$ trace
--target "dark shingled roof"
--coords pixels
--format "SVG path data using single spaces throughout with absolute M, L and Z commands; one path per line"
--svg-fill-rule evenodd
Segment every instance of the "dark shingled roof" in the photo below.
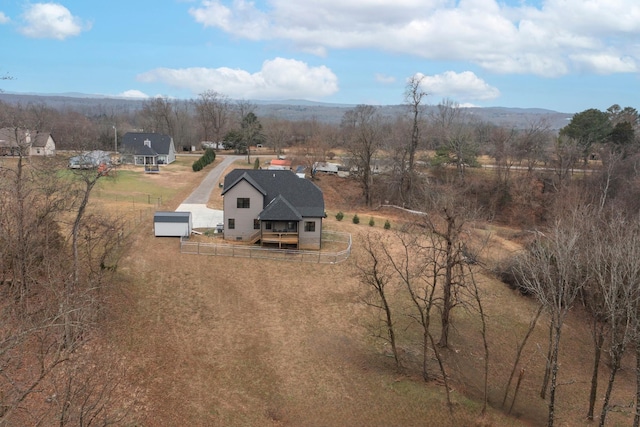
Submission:
M 281 195 L 279 195 L 271 201 L 264 210 L 260 213 L 259 218 L 261 220 L 269 220 L 292 221 L 298 221 L 302 220 L 302 215 Z
M 303 217 L 325 217 L 324 201 L 321 189 L 310 181 L 299 177 L 290 170 L 267 170 L 235 169 L 226 175 L 224 180 L 223 195 L 240 181 L 245 180 L 265 196 L 264 200 L 263 211 L 260 215 L 260 220 L 299 220 Z
M 126 152 L 131 152 L 137 155 L 155 156 L 159 154 L 168 155 L 170 150 L 171 138 L 169 135 L 155 133 L 129 132 L 123 136 L 121 143 L 121 151 Z M 144 141 L 149 139 L 151 147 L 145 146 Z

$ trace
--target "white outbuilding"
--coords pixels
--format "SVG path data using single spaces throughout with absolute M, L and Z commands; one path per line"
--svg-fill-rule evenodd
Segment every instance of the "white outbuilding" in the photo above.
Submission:
M 159 211 L 154 213 L 154 231 L 156 237 L 186 237 L 190 236 L 192 229 L 192 216 L 191 212 L 171 211 Z

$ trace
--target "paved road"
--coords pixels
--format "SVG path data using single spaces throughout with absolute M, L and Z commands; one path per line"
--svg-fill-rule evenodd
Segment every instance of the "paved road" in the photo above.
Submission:
M 218 183 L 221 181 L 222 175 L 230 164 L 244 156 L 225 156 L 219 164 L 212 169 L 202 181 L 200 185 L 183 201 L 183 204 L 207 204 L 213 189 L 218 187 Z

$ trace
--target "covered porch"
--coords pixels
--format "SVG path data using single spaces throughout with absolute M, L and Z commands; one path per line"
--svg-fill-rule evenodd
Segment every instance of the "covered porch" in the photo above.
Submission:
M 299 238 L 298 221 L 261 221 L 260 228 L 261 229 L 260 240 L 261 246 L 270 245 L 276 246 L 280 249 L 287 248 L 297 249 L 299 244 Z

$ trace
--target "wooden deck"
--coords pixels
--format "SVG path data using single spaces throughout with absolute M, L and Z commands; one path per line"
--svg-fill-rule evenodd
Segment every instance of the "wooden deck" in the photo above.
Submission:
M 281 249 L 283 245 L 294 245 L 297 247 L 299 243 L 299 236 L 297 232 L 263 232 L 261 238 L 261 244 L 277 244 Z

